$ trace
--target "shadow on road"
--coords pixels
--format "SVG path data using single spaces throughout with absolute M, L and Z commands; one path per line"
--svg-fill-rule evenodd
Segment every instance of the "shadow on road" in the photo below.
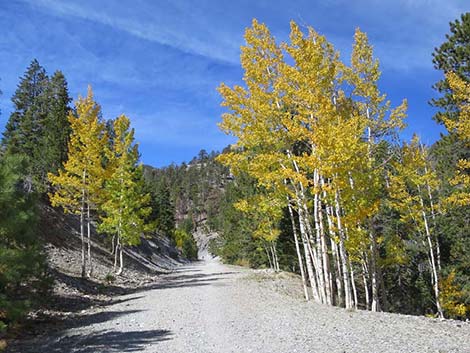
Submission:
M 102 300 L 91 297 L 87 293 L 96 293 L 96 284 L 88 280 L 78 280 L 66 274 L 55 274 L 61 276 L 61 280 L 76 289 L 78 294 L 57 298 L 57 303 L 54 297 L 49 298 L 48 308 L 58 310 L 65 309 L 69 312 L 57 317 L 39 317 L 34 321 L 25 335 L 17 339 L 15 343 L 8 347 L 7 352 L 12 353 L 29 353 L 38 352 L 38 346 L 41 352 L 78 352 L 82 353 L 101 352 L 130 352 L 137 351 L 152 343 L 171 339 L 171 332 L 164 330 L 132 331 L 128 332 L 115 330 L 98 331 L 86 334 L 79 333 L 72 335 L 68 334 L 69 330 L 82 329 L 88 326 L 101 323 L 119 318 L 119 322 L 125 322 L 125 316 L 133 314 L 141 310 L 113 311 L 108 311 L 113 308 L 104 309 L 115 304 L 132 301 L 142 298 L 138 293 L 150 290 L 162 290 L 178 288 L 206 286 L 211 285 L 222 286 L 226 285 L 223 280 L 231 277 L 237 271 L 215 272 L 202 271 L 196 266 L 182 267 L 163 277 L 157 282 L 134 289 L 108 288 L 109 292 L 118 295 L 115 299 Z M 92 313 L 85 310 L 91 307 L 100 307 L 105 310 Z M 127 297 L 119 296 L 125 293 Z
M 171 339 L 171 332 L 167 330 L 148 330 L 144 331 L 132 331 L 128 332 L 114 331 L 100 331 L 86 336 L 76 335 L 67 337 L 61 340 L 60 350 L 48 349 L 48 352 L 64 352 L 63 349 L 68 347 L 72 348 L 70 352 L 82 353 L 109 352 L 129 352 L 140 351 L 149 345 L 152 345 L 158 342 Z M 77 341 L 80 347 L 74 351 L 73 347 L 76 347 Z
M 57 322 L 58 325 L 57 330 L 48 333 L 48 337 L 38 337 L 26 338 L 19 340 L 13 345 L 8 348 L 6 352 L 11 353 L 56 352 L 126 352 L 138 351 L 146 345 L 156 342 L 170 339 L 171 332 L 166 330 L 130 331 L 98 331 L 93 333 L 85 334 L 67 335 L 67 331 L 76 328 L 83 328 L 90 325 L 97 324 L 143 311 L 141 310 L 129 310 L 125 311 L 107 311 L 70 317 Z M 41 346 L 41 350 L 37 349 Z
M 149 286 L 144 289 L 146 290 L 148 289 L 159 290 L 177 288 L 190 287 L 205 286 L 213 284 L 221 280 L 227 279 L 226 275 L 234 274 L 238 272 L 225 272 L 203 273 L 194 273 L 188 274 L 186 273 L 190 271 L 180 271 L 186 274 L 180 274 L 177 272 L 167 276 L 161 283 L 156 283 Z M 219 283 L 218 285 L 222 286 L 223 284 Z M 194 270 L 193 270 L 193 272 L 199 272 Z
M 131 352 L 140 351 L 149 346 L 161 341 L 165 341 L 171 339 L 171 332 L 167 330 L 125 331 L 111 331 L 103 330 L 88 334 L 78 334 L 65 336 L 49 344 L 41 345 L 40 352 L 57 353 L 67 352 L 74 353 L 94 353 L 98 352 L 102 353 L 115 352 Z M 20 350 L 11 350 L 10 353 L 29 352 L 39 352 L 37 347 L 28 347 L 33 350 L 30 350 L 26 347 L 19 347 Z

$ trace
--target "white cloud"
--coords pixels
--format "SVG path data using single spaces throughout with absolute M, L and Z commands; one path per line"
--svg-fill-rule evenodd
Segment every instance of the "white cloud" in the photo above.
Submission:
M 119 7 L 114 7 L 104 1 L 94 1 L 87 5 L 85 1 L 77 2 L 72 2 L 65 0 L 25 0 L 29 4 L 46 10 L 62 17 L 72 16 L 110 26 L 118 30 L 126 32 L 136 37 L 178 49 L 184 52 L 201 56 L 231 64 L 238 64 L 238 51 L 239 43 L 226 41 L 226 36 L 218 36 L 215 32 L 207 38 L 198 38 L 199 33 L 209 34 L 204 29 L 204 23 L 192 20 L 185 24 L 184 19 L 191 19 L 191 8 L 185 9 L 186 13 L 176 12 L 170 6 L 164 9 L 157 6 L 149 6 L 152 2 L 136 4 L 137 1 L 121 1 Z M 173 16 L 168 16 L 168 11 L 173 12 Z M 116 5 L 115 0 L 111 4 Z M 127 11 L 119 11 L 123 9 Z

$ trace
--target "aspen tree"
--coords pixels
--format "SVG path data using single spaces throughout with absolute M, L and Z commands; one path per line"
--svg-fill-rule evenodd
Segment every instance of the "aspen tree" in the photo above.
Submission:
M 379 291 L 382 281 L 382 276 L 378 256 L 378 237 L 372 225 L 372 216 L 376 214 L 380 196 L 380 191 L 383 187 L 383 171 L 386 161 L 377 160 L 375 151 L 381 140 L 385 138 L 393 139 L 397 137 L 397 132 L 404 127 L 403 118 L 404 120 L 407 104 L 405 99 L 396 109 L 391 109 L 391 104 L 386 100 L 386 96 L 379 91 L 377 83 L 380 77 L 379 64 L 378 60 L 374 59 L 372 47 L 369 43 L 366 34 L 356 28 L 350 66 L 345 71 L 346 82 L 353 87 L 351 96 L 355 112 L 363 119 L 364 133 L 367 144 L 366 158 L 363 162 L 363 168 L 353 168 L 349 173 L 351 187 L 358 189 L 353 199 L 356 204 L 362 204 L 363 211 L 362 220 L 357 220 L 360 228 L 366 226 L 367 232 L 359 232 L 368 235 L 369 239 L 364 240 L 364 244 L 369 244 L 368 249 L 363 250 L 362 269 L 370 274 L 372 295 L 371 310 L 375 311 L 380 310 Z M 365 292 L 368 294 L 367 281 L 364 280 Z M 363 279 L 368 278 L 363 272 Z M 360 226 L 361 222 L 366 224 Z
M 80 232 L 82 248 L 82 277 L 92 276 L 91 235 L 91 211 L 97 208 L 101 195 L 105 171 L 103 164 L 103 152 L 108 142 L 108 138 L 105 129 L 105 124 L 100 120 L 101 110 L 99 105 L 94 101 L 91 87 L 89 85 L 87 96 L 79 98 L 75 105 L 77 117 L 71 111 L 68 117 L 72 131 L 68 145 L 68 153 L 67 158 L 57 175 L 49 173 L 48 177 L 55 191 L 49 194 L 52 206 L 61 206 L 64 211 L 80 215 Z M 87 227 L 87 241 L 85 244 L 85 219 Z M 88 270 L 86 273 L 86 262 L 88 262 Z
M 458 106 L 459 110 L 458 118 L 453 120 L 449 118 L 443 117 L 443 120 L 448 131 L 456 134 L 461 141 L 470 147 L 470 84 L 466 82 L 453 73 L 448 73 L 446 77 L 452 91 L 454 100 Z M 450 183 L 455 186 L 454 191 L 447 199 L 446 201 L 455 205 L 464 206 L 470 205 L 470 159 L 460 159 L 457 163 L 457 170 Z
M 101 219 L 99 230 L 116 236 L 116 240 L 114 252 L 115 259 L 114 268 L 118 276 L 123 270 L 123 246 L 138 245 L 143 234 L 149 228 L 144 220 L 152 213 L 149 204 L 151 195 L 143 193 L 144 189 L 142 171 L 142 166 L 138 164 L 139 155 L 138 150 L 138 145 L 134 143 L 134 130 L 130 128 L 130 120 L 122 114 L 113 123 L 113 143 L 108 153 L 108 176 L 104 187 L 105 200 L 101 206 L 104 215 Z M 116 266 L 119 261 L 119 267 Z
M 297 220 L 291 219 L 299 264 L 305 260 L 306 272 L 314 300 L 326 304 L 342 303 L 348 308 L 357 307 L 358 297 L 355 279 L 354 262 L 360 263 L 372 272 L 373 298 L 372 309 L 378 309 L 379 270 L 376 263 L 376 239 L 370 228 L 371 219 L 378 209 L 382 170 L 375 158 L 375 147 L 379 138 L 392 135 L 395 129 L 401 127 L 406 103 L 394 110 L 377 89 L 378 63 L 372 59 L 372 51 L 364 34 L 356 32 L 352 69 L 339 61 L 339 55 L 328 41 L 309 27 L 306 34 L 292 21 L 289 43 L 277 44 L 267 28 L 255 20 L 244 36 L 248 45 L 242 47 L 242 63 L 246 88 L 238 86 L 230 88 L 222 84 L 219 90 L 224 99 L 223 105 L 231 110 L 222 117 L 221 129 L 239 138 L 233 152 L 221 156 L 219 160 L 232 168 L 232 172 L 243 171 L 255 178 L 261 187 L 284 196 L 291 217 L 297 216 Z M 302 248 L 296 239 L 297 224 Z M 353 92 L 350 96 L 345 95 L 344 87 Z M 372 258 L 372 266 L 366 266 L 366 260 Z M 368 140 L 363 138 L 370 131 Z
M 414 136 L 410 144 L 405 144 L 402 149 L 401 161 L 394 164 L 395 174 L 390 176 L 392 203 L 395 208 L 400 212 L 402 221 L 413 224 L 419 236 L 424 235 L 423 242 L 427 248 L 427 252 L 435 303 L 439 317 L 443 317 L 443 311 L 440 302 L 440 284 L 439 286 L 440 275 L 438 269 L 436 257 L 436 249 L 437 237 L 429 221 L 431 214 L 431 208 L 430 201 L 427 190 L 427 186 L 436 187 L 438 183 L 436 173 L 429 168 L 429 163 L 426 150 L 420 147 L 418 136 Z
M 282 98 L 286 107 L 290 107 L 290 114 L 284 118 L 283 124 L 288 127 L 288 133 L 295 142 L 287 154 L 294 168 L 289 175 L 292 181 L 292 193 L 299 205 L 299 223 L 304 223 L 306 229 L 305 233 L 310 242 L 310 252 L 315 269 L 319 289 L 320 301 L 331 304 L 336 300 L 333 291 L 333 275 L 331 269 L 331 263 L 338 263 L 330 260 L 329 240 L 324 222 L 327 217 L 322 210 L 328 207 L 323 198 L 327 198 L 324 188 L 325 172 L 323 168 L 326 150 L 319 140 L 321 128 L 328 130 L 329 121 L 336 121 L 337 117 L 333 99 L 336 93 L 336 81 L 341 69 L 338 59 L 338 55 L 324 37 L 317 34 L 312 28 L 308 28 L 308 32 L 305 36 L 293 21 L 291 27 L 290 44 L 283 44 L 284 49 L 293 59 L 294 65 L 284 65 L 282 78 L 278 86 L 287 92 Z M 310 211 L 307 206 L 311 196 L 313 200 L 313 217 L 314 225 L 313 230 L 310 224 Z
M 286 134 L 287 129 L 282 123 L 283 116 L 289 116 L 290 112 L 283 106 L 281 101 L 282 91 L 275 87 L 279 77 L 280 66 L 284 65 L 282 52 L 269 32 L 266 26 L 254 20 L 252 28 L 247 29 L 245 36 L 247 45 L 242 47 L 241 63 L 245 71 L 244 78 L 246 88 L 236 86 L 232 89 L 222 84 L 219 90 L 224 98 L 223 105 L 228 107 L 233 111 L 223 115 L 220 126 L 222 130 L 238 137 L 237 151 L 221 156 L 220 160 L 231 167 L 234 174 L 239 169 L 247 171 L 250 175 L 256 178 L 263 187 L 270 188 L 287 189 L 284 185 L 285 179 L 291 179 L 289 174 L 292 173 L 293 163 L 287 155 L 286 151 L 290 149 L 296 139 L 292 140 L 292 135 Z M 293 204 L 299 208 L 299 222 L 300 232 L 305 253 L 307 271 L 313 294 L 313 298 L 317 301 L 318 295 L 313 260 L 309 257 L 312 252 L 310 238 L 305 232 L 308 228 L 307 221 L 302 202 L 297 197 Z
M 235 208 L 247 214 L 256 225 L 253 236 L 264 240 L 268 247 L 268 257 L 272 265 L 272 268 L 276 271 L 280 271 L 276 247 L 276 242 L 280 232 L 278 225 L 282 217 L 282 209 L 285 203 L 280 197 L 279 195 L 260 190 L 256 195 L 248 199 L 243 199 L 235 204 Z

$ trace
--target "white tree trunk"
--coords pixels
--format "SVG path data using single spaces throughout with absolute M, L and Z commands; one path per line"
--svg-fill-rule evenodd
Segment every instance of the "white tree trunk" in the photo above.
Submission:
M 280 270 L 280 266 L 279 259 L 277 251 L 277 246 L 275 243 L 274 248 L 274 250 L 276 262 L 277 269 L 278 273 Z
M 438 312 L 438 316 L 442 318 L 444 317 L 442 308 L 440 302 L 439 278 L 437 267 L 435 259 L 434 252 L 431 235 L 429 227 L 427 220 L 427 216 L 424 207 L 424 201 L 420 195 L 420 201 L 422 209 L 422 215 L 424 223 L 425 228 L 425 232 L 428 246 L 429 255 L 431 263 L 431 275 L 432 273 L 434 292 L 435 296 L 436 308 Z
M 93 270 L 92 262 L 91 243 L 91 228 L 90 209 L 89 200 L 87 200 L 87 233 L 88 247 L 87 251 L 88 261 L 88 266 L 89 264 L 87 276 L 91 278 Z
M 276 244 L 273 242 L 271 242 L 270 247 L 272 255 L 274 271 L 279 272 L 280 270 L 279 263 L 277 255 Z
M 365 309 L 368 310 L 370 309 L 370 299 L 369 292 L 368 279 L 367 281 L 368 276 L 367 265 L 366 266 L 367 260 L 365 253 L 364 255 L 364 260 L 362 264 L 362 275 L 364 287 L 365 299 Z
M 270 268 L 270 269 L 274 269 L 273 261 L 271 260 L 271 256 L 270 252 L 267 247 L 265 243 L 263 246 L 265 250 L 265 252 L 267 256 Z
M 433 220 L 434 226 L 436 226 L 436 222 L 435 209 L 431 189 L 428 183 L 425 185 L 427 186 L 427 190 L 430 203 L 431 211 L 431 215 Z M 441 270 L 441 262 L 440 247 L 440 243 L 438 238 L 436 235 L 435 240 L 436 254 L 437 266 L 439 273 Z M 427 168 L 425 168 L 425 172 L 427 173 Z
M 123 271 L 123 265 L 124 267 L 123 260 L 123 248 L 121 243 L 120 242 L 119 249 L 119 268 L 116 274 L 117 275 L 121 275 Z
M 82 193 L 81 211 L 80 214 L 80 227 L 81 249 L 81 275 L 83 278 L 86 277 L 86 254 L 85 256 L 86 249 L 84 232 L 85 204 L 85 191 L 83 188 Z
M 337 222 L 337 226 L 339 233 L 339 249 L 342 266 L 343 278 L 344 289 L 345 295 L 345 308 L 349 309 L 353 308 L 351 289 L 350 282 L 350 275 L 348 265 L 348 258 L 344 244 L 345 237 L 345 233 L 341 221 L 341 214 L 339 200 L 339 194 L 337 190 L 335 197 L 335 210 Z
M 318 273 L 320 294 L 322 298 L 322 302 L 329 304 L 326 286 L 327 281 L 324 275 L 324 266 L 323 259 L 321 256 L 318 260 L 318 268 L 317 266 Z M 321 237 L 321 231 L 320 226 L 319 217 L 318 193 L 315 193 L 314 198 L 314 220 L 315 224 L 316 244 L 319 248 L 320 253 L 324 253 L 323 252 Z M 316 179 L 316 177 L 313 178 Z
M 114 263 L 113 270 L 116 272 L 118 260 L 119 252 L 119 238 L 120 240 L 119 233 L 116 238 L 116 241 L 114 251 Z
M 353 302 L 352 304 L 355 309 L 357 309 L 358 298 L 357 294 L 357 290 L 355 282 L 355 279 L 354 270 L 351 263 L 350 259 L 348 259 L 348 264 L 350 269 L 351 281 L 352 290 L 353 296 Z
M 116 235 L 113 235 L 112 239 L 111 250 L 111 255 L 114 255 L 115 251 L 115 245 L 116 239 Z
M 326 298 L 326 302 L 329 306 L 333 304 L 333 300 L 332 279 L 330 267 L 330 261 L 328 253 L 328 245 L 326 239 L 326 234 L 325 234 L 323 217 L 322 206 L 320 195 L 318 195 L 318 215 L 320 231 L 320 244 L 321 254 L 323 265 L 323 273 L 325 286 Z
M 297 196 L 296 200 L 298 207 L 299 228 L 304 249 L 307 271 L 312 292 L 313 300 L 317 302 L 321 302 L 320 300 L 314 268 L 312 256 L 312 252 L 310 247 L 308 235 L 306 229 L 305 222 L 303 218 L 303 209 L 301 208 L 300 201 Z
M 305 199 L 304 188 L 300 181 L 298 189 L 294 183 L 293 186 L 295 190 L 298 215 L 300 231 L 304 247 L 307 269 L 309 276 L 314 301 L 320 302 L 324 302 L 319 290 L 318 263 L 318 257 L 314 248 L 313 250 L 311 242 L 312 234 L 310 223 L 308 219 L 308 210 Z M 301 173 L 296 162 L 292 157 L 291 153 L 288 149 L 286 152 L 294 167 L 296 172 Z
M 380 285 L 378 276 L 377 261 L 377 253 L 376 242 L 375 237 L 372 231 L 369 232 L 370 242 L 370 250 L 371 254 L 370 265 L 371 282 L 372 298 L 371 309 L 374 313 L 381 310 L 379 296 L 379 285 Z
M 335 274 L 336 294 L 337 298 L 335 300 L 336 305 L 340 306 L 344 304 L 343 299 L 343 286 L 342 284 L 343 280 L 340 261 L 338 246 L 335 240 L 337 237 L 334 227 L 332 218 L 333 216 L 333 210 L 332 206 L 328 205 L 326 207 L 327 224 L 328 226 L 328 231 L 330 235 L 330 242 Z
M 304 292 L 304 296 L 307 301 L 309 301 L 309 297 L 304 268 L 303 262 L 298 239 L 297 229 L 291 204 L 289 198 L 288 199 L 288 209 L 293 231 L 294 239 L 299 266 L 302 282 Z

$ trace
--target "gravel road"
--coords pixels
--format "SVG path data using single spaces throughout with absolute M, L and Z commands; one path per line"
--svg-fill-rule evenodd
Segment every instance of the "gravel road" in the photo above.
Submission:
M 181 268 L 164 278 L 151 289 L 142 292 L 120 297 L 117 303 L 87 314 L 68 325 L 67 329 L 25 341 L 11 347 L 9 352 L 46 352 L 50 353 L 65 352 L 160 352 L 215 352 L 219 353 L 232 352 L 242 353 L 295 352 L 401 352 L 470 352 L 470 324 L 456 321 L 443 321 L 418 317 L 360 311 L 351 311 L 303 302 L 298 296 L 286 295 L 283 285 L 258 272 L 223 265 L 213 259 Z

